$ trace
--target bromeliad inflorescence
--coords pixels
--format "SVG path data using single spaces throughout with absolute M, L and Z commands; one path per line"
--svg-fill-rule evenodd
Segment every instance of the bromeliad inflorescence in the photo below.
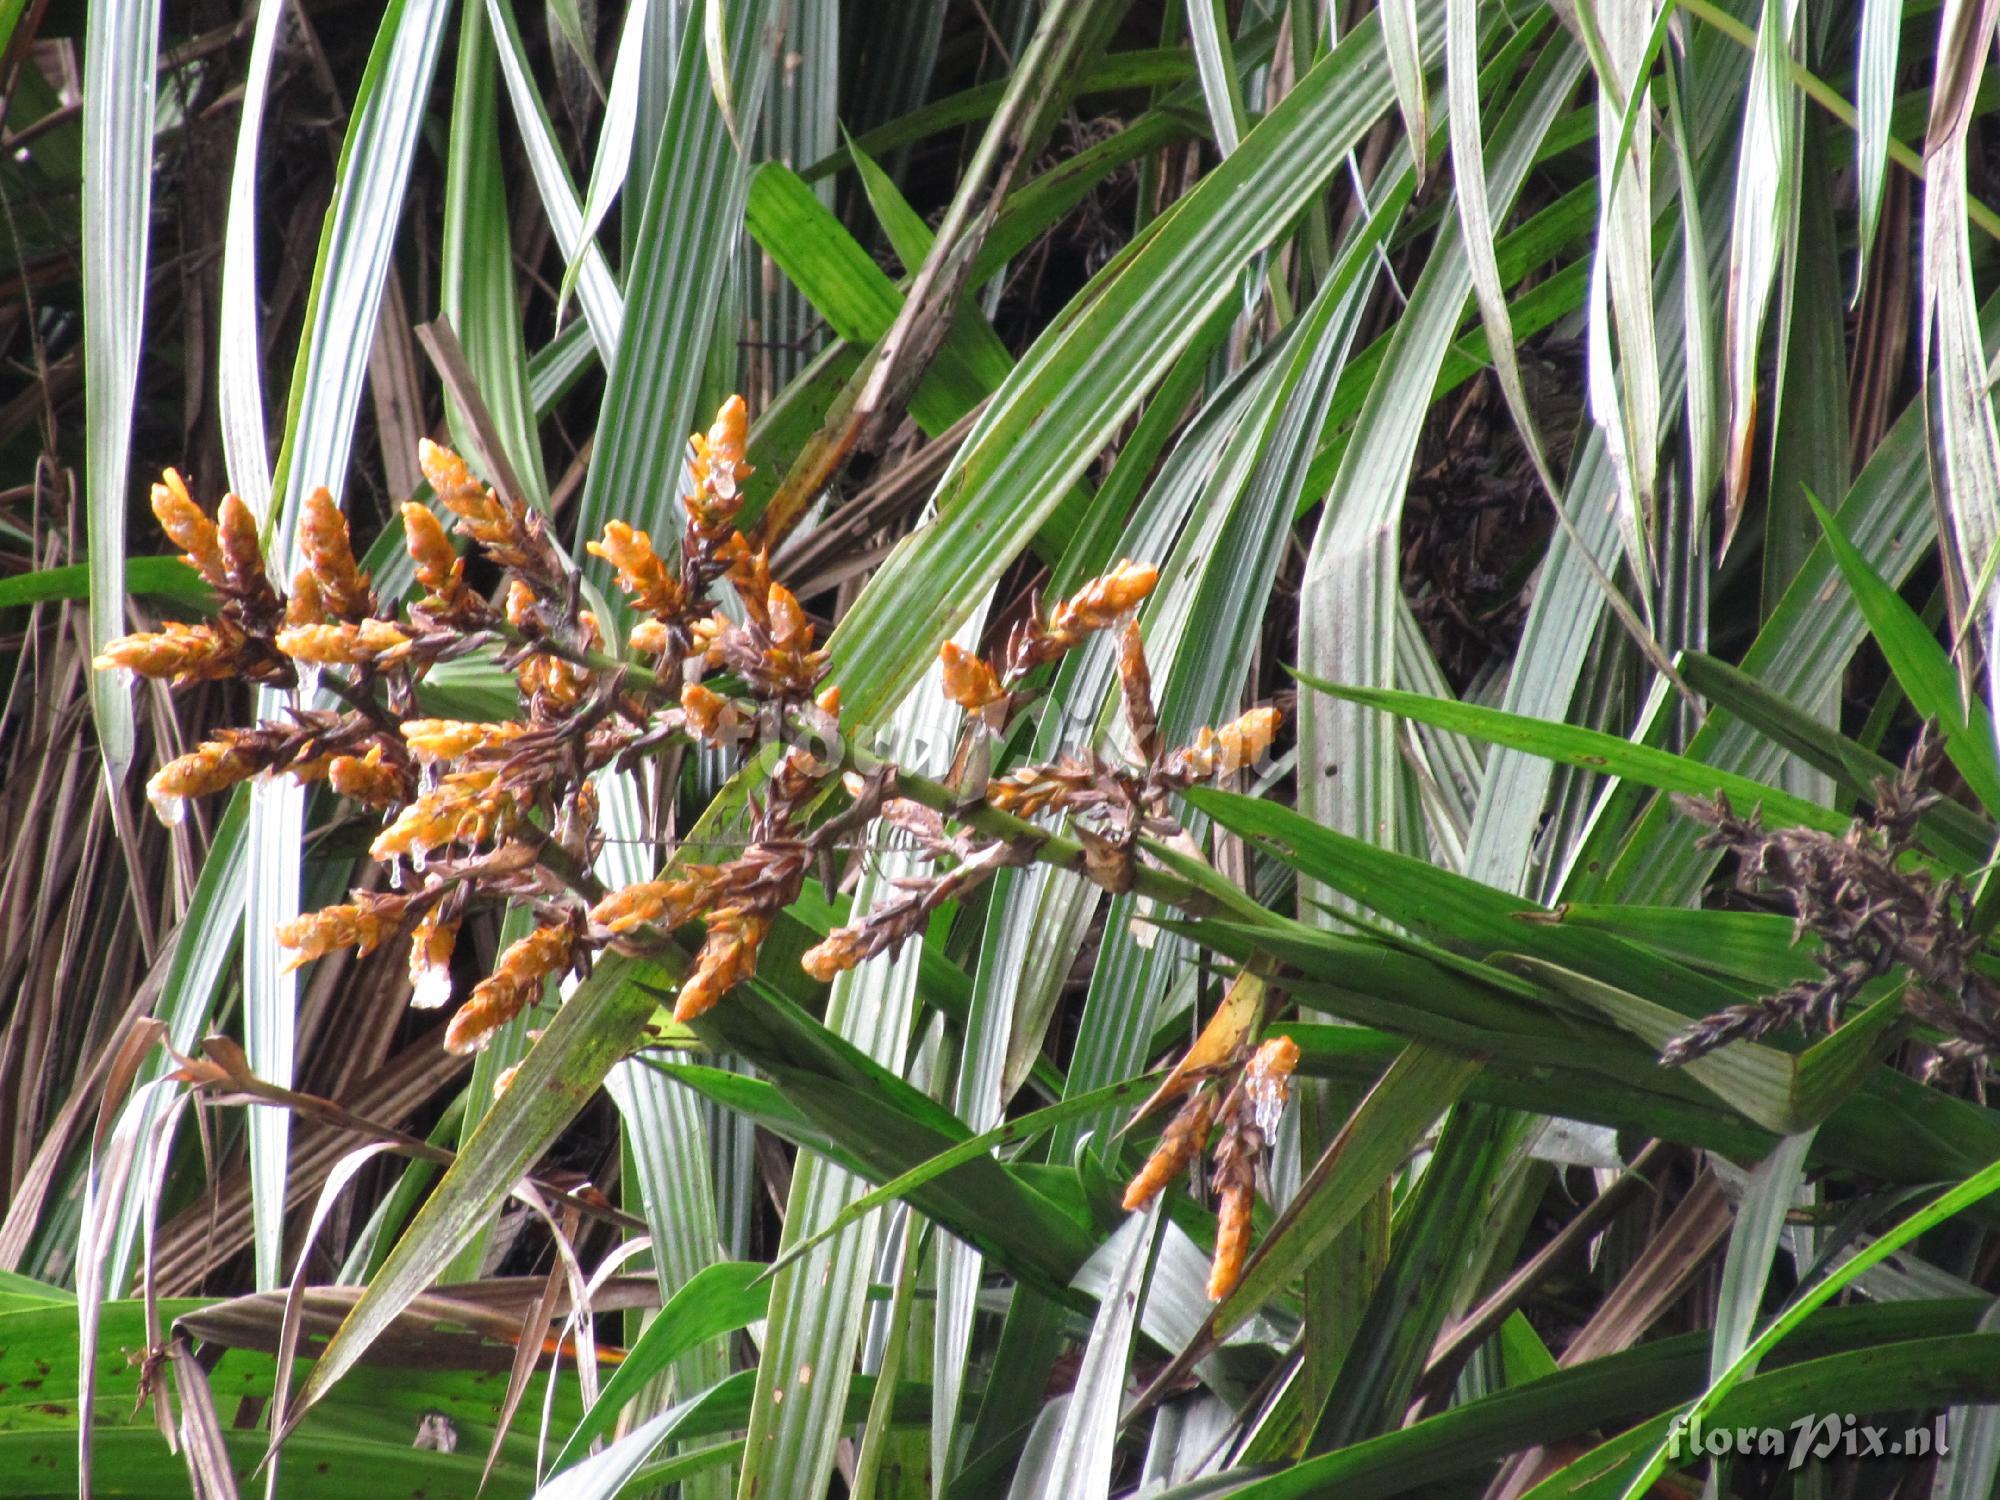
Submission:
M 626 640 L 633 660 L 606 654 L 602 623 L 584 606 L 582 580 L 532 508 L 481 483 L 457 454 L 427 441 L 418 455 L 439 509 L 412 500 L 401 512 L 416 587 L 407 601 L 384 597 L 357 563 L 344 516 L 324 488 L 306 500 L 299 527 L 304 564 L 282 592 L 268 575 L 254 516 L 233 494 L 207 514 L 172 470 L 152 492 L 154 514 L 219 600 L 212 620 L 127 636 L 109 644 L 96 664 L 178 684 L 236 676 L 297 695 L 281 715 L 223 730 L 154 773 L 147 793 L 163 820 L 178 821 L 187 802 L 269 774 L 324 786 L 379 821 L 369 852 L 392 869 L 389 890 L 370 888 L 285 924 L 279 935 L 298 965 L 348 946 L 364 952 L 406 935 L 414 1003 L 437 1007 L 452 996 L 451 963 L 460 925 L 475 905 L 522 905 L 535 917 L 451 1018 L 445 1045 L 473 1051 L 565 974 L 582 974 L 605 947 L 671 953 L 674 932 L 700 923 L 701 941 L 677 993 L 676 1019 L 691 1020 L 753 974 L 768 933 L 810 874 L 876 818 L 917 844 L 935 869 L 808 951 L 803 967 L 822 982 L 876 954 L 894 954 L 937 908 L 1010 864 L 1057 859 L 1113 891 L 1132 890 L 1143 866 L 1142 836 L 1188 842 L 1169 802 L 1173 792 L 1244 769 L 1270 747 L 1280 716 L 1267 706 L 1165 748 L 1134 611 L 1156 584 L 1156 570 L 1126 560 L 1015 626 L 993 662 L 951 644 L 940 653 L 944 691 L 966 711 L 968 744 L 996 737 L 1031 696 L 1030 675 L 1099 632 L 1115 628 L 1129 751 L 1116 759 L 1088 747 L 1016 769 L 976 791 L 928 782 L 861 752 L 844 733 L 815 623 L 740 529 L 749 423 L 743 401 L 732 397 L 690 445 L 679 544 L 663 553 L 647 532 L 616 520 L 587 549 L 607 562 L 637 618 Z M 662 787 L 678 782 L 672 759 L 694 742 L 766 760 L 741 854 L 720 863 L 689 863 L 664 840 L 659 877 L 609 890 L 592 874 L 601 846 L 595 778 L 667 757 Z M 517 701 L 509 718 L 444 718 L 428 706 L 427 676 L 440 662 L 489 652 L 513 673 Z M 492 598 L 472 587 L 446 521 L 501 574 Z M 737 608 L 725 613 L 713 591 L 726 582 Z

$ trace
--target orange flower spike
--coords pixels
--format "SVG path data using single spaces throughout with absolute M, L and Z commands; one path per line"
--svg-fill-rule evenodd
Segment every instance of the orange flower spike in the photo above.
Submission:
M 1275 707 L 1265 706 L 1252 709 L 1217 731 L 1216 742 L 1219 753 L 1216 775 L 1226 776 L 1253 764 L 1265 754 L 1274 739 L 1282 717 Z
M 611 563 L 616 571 L 618 586 L 631 596 L 635 608 L 659 615 L 674 615 L 680 607 L 682 590 L 653 546 L 649 533 L 635 529 L 625 522 L 613 520 L 607 524 L 603 540 L 588 542 L 587 551 Z
M 681 988 L 673 1018 L 684 1024 L 712 1008 L 735 985 L 754 974 L 757 951 L 769 927 L 769 919 L 729 907 L 710 915 L 708 936 L 697 958 L 696 970 Z
M 811 648 L 813 630 L 795 595 L 782 585 L 772 583 L 769 588 L 767 599 L 767 615 L 771 640 L 779 647 L 796 647 L 802 650 Z
M 462 584 L 464 565 L 453 548 L 443 525 L 428 507 L 419 502 L 411 501 L 403 504 L 401 511 L 405 526 L 406 548 L 414 564 L 418 581 L 435 594 L 449 595 Z
M 955 642 L 947 641 L 940 649 L 942 687 L 947 698 L 969 712 L 976 712 L 1003 699 L 1006 692 L 992 666 L 975 653 L 966 650 Z
M 851 926 L 832 929 L 824 939 L 801 956 L 801 968 L 818 983 L 829 983 L 840 973 L 854 969 L 863 959 L 860 930 Z
M 316 665 L 356 665 L 399 658 L 411 644 L 410 638 L 390 622 L 369 618 L 356 623 L 333 623 L 281 628 L 274 641 L 279 650 L 295 660 Z
M 167 537 L 184 551 L 187 560 L 213 588 L 221 589 L 227 583 L 227 572 L 216 525 L 192 498 L 178 470 L 169 468 L 151 489 L 151 507 Z
M 704 446 L 710 481 L 719 494 L 733 495 L 738 485 L 754 471 L 745 462 L 749 429 L 747 404 L 741 395 L 732 394 L 720 406 L 707 435 Z
M 92 660 L 96 670 L 124 669 L 147 678 L 173 678 L 185 682 L 232 675 L 234 671 L 234 647 L 209 626 L 166 622 L 161 631 L 127 635 L 106 643 L 104 651 Z
M 1158 569 L 1151 566 L 1140 566 L 1125 558 L 1108 572 L 1091 580 L 1070 599 L 1057 604 L 1052 612 L 1050 633 L 1066 645 L 1073 646 L 1087 633 L 1107 628 L 1148 596 L 1158 581 Z
M 228 587 L 247 593 L 265 582 L 266 576 L 258 524 L 248 506 L 237 495 L 226 494 L 218 508 L 218 534 Z
M 478 985 L 448 1024 L 444 1046 L 456 1055 L 476 1051 L 489 1043 L 497 1029 L 517 1015 L 539 996 L 543 981 L 552 974 L 567 970 L 573 957 L 575 936 L 573 929 L 566 925 L 538 927 L 503 951 L 493 974 Z
M 518 807 L 510 796 L 492 788 L 499 775 L 495 769 L 455 772 L 404 810 L 391 825 L 378 834 L 370 846 L 371 857 L 383 861 L 403 856 L 421 858 L 430 851 L 456 841 L 476 842 L 511 829 L 518 818 Z
M 327 778 L 334 791 L 342 796 L 365 805 L 386 808 L 404 800 L 408 792 L 402 772 L 397 766 L 384 762 L 382 746 L 378 744 L 370 747 L 364 756 L 341 755 L 333 758 L 327 768 Z
M 669 928 L 682 926 L 697 913 L 715 871 L 710 867 L 690 867 L 688 875 L 682 879 L 639 882 L 611 893 L 593 907 L 590 914 L 593 921 L 621 934 L 650 923 L 658 923 Z
M 329 906 L 279 925 L 277 934 L 280 945 L 294 951 L 294 957 L 284 966 L 287 973 L 340 948 L 354 946 L 363 956 L 379 944 L 400 914 L 401 902 L 394 902 L 386 911 L 377 904 L 343 904 Z
M 1139 1208 L 1148 1202 L 1191 1161 L 1206 1143 L 1216 1115 L 1216 1097 L 1212 1091 L 1203 1091 L 1190 1098 L 1167 1125 L 1156 1148 L 1126 1189 L 1122 1205 L 1127 1212 Z
M 484 516 L 489 508 L 484 486 L 474 477 L 462 458 L 450 449 L 425 438 L 419 441 L 418 456 L 420 469 L 442 503 L 455 514 L 465 518 L 469 514 Z
M 401 725 L 403 736 L 412 753 L 426 763 L 456 761 L 477 750 L 504 744 L 527 732 L 527 726 L 511 721 L 492 722 L 437 719 L 412 719 Z
M 732 396 L 722 404 L 707 434 L 696 434 L 690 439 L 691 455 L 689 466 L 691 486 L 682 503 L 693 529 L 712 542 L 720 540 L 742 506 L 741 484 L 754 471 L 743 461 L 748 437 L 747 407 L 740 396 Z
M 341 618 L 356 619 L 369 613 L 374 605 L 367 575 L 361 572 L 353 554 L 347 520 L 333 500 L 329 490 L 323 486 L 312 491 L 305 503 L 300 532 L 302 549 L 328 609 Z
M 210 741 L 162 766 L 147 782 L 147 797 L 161 823 L 176 827 L 184 820 L 186 800 L 225 790 L 252 776 L 263 768 L 256 759 L 224 741 Z
M 412 987 L 411 1006 L 422 1009 L 436 1009 L 450 999 L 452 991 L 450 964 L 455 947 L 459 925 L 459 919 L 442 920 L 443 905 L 434 905 L 425 913 L 412 934 L 408 969 Z
M 1247 1184 L 1223 1188 L 1218 1205 L 1218 1222 L 1214 1256 L 1207 1291 L 1212 1301 L 1220 1301 L 1234 1290 L 1240 1279 L 1249 1244 L 1253 1192 Z
M 327 623 L 328 611 L 319 580 L 310 567 L 300 569 L 295 575 L 286 605 L 285 626 L 294 628 Z

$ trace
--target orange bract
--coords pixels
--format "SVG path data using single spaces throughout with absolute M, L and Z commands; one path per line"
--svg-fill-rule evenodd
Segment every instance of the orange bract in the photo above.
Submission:
M 1152 590 L 1158 579 L 1158 568 L 1134 564 L 1130 559 L 1123 559 L 1108 572 L 1091 580 L 1067 601 L 1058 603 L 1051 612 L 1050 633 L 1068 646 L 1073 646 L 1087 633 L 1107 628 L 1144 599 Z
M 1155 1150 L 1128 1186 L 1121 1205 L 1129 1211 L 1143 1206 L 1197 1155 L 1205 1145 L 1216 1114 L 1216 1098 L 1212 1092 L 1204 1091 L 1192 1097 L 1168 1124 Z
M 152 486 L 151 497 L 152 509 L 164 532 L 186 555 L 186 559 L 213 588 L 220 589 L 226 585 L 227 573 L 216 526 L 191 497 L 179 472 L 169 467 L 164 473 L 162 481 Z
M 378 945 L 401 917 L 402 902 L 392 898 L 388 903 L 379 900 L 328 906 L 283 923 L 278 930 L 279 944 L 295 953 L 285 967 L 289 971 L 340 948 L 354 946 L 364 955 Z
M 659 615 L 673 615 L 680 609 L 682 590 L 653 546 L 650 534 L 615 520 L 608 523 L 602 541 L 588 542 L 587 551 L 613 564 L 619 586 L 630 595 L 635 608 Z
M 149 678 L 171 678 L 177 682 L 225 678 L 236 673 L 236 643 L 210 626 L 166 622 L 158 632 L 130 634 L 110 641 L 92 663 L 99 670 L 121 668 Z
M 361 665 L 381 660 L 393 660 L 407 649 L 412 639 L 396 626 L 384 620 L 367 619 L 357 623 L 342 622 L 288 627 L 278 631 L 274 640 L 279 650 L 298 661 L 316 665 Z
M 754 973 L 758 948 L 769 929 L 771 919 L 733 907 L 710 913 L 707 939 L 698 955 L 695 971 L 682 985 L 674 1013 L 675 1021 L 686 1023 L 713 1007 L 727 991 Z
M 186 799 L 222 791 L 257 773 L 263 766 L 233 745 L 220 741 L 211 741 L 159 768 L 147 783 L 147 797 L 161 821 L 173 827 L 183 821 Z
M 538 927 L 508 947 L 501 956 L 492 975 L 478 984 L 447 1026 L 445 1049 L 458 1054 L 484 1048 L 497 1030 L 539 996 L 544 979 L 569 967 L 574 951 L 575 931 L 566 924 Z
M 976 712 L 1005 698 L 1006 691 L 993 667 L 978 655 L 948 640 L 940 649 L 942 685 L 946 697 L 966 710 Z
M 1215 1248 L 1207 1291 L 1211 1300 L 1220 1301 L 1232 1292 L 1240 1280 L 1249 1244 L 1253 1191 L 1248 1185 L 1233 1185 L 1222 1190 L 1217 1209 L 1218 1218 Z

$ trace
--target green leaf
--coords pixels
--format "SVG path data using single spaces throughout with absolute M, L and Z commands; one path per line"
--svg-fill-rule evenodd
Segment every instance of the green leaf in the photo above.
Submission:
M 832 639 L 833 673 L 857 723 L 875 723 L 928 666 L 937 650 L 1203 324 L 1235 292 L 1236 274 L 1288 224 L 1388 103 L 1387 81 L 1375 65 L 1380 41 L 1372 17 L 1288 92 L 1226 162 L 1203 179 L 1135 253 L 1118 260 L 1079 295 L 1079 310 L 1039 339 L 995 397 L 974 438 L 939 490 L 936 520 L 902 543 L 856 600 Z
M 1808 493 L 1806 498 L 1845 581 L 1898 680 L 1919 714 L 1938 721 L 1945 733 L 1945 749 L 1983 808 L 2000 808 L 2000 756 L 1996 756 L 1993 716 L 1985 703 L 1963 698 L 1956 669 L 1918 615 L 1867 561 L 1816 497 Z
M 1830 809 L 1736 775 L 1609 734 L 1564 723 L 1530 719 L 1503 711 L 1393 690 L 1328 683 L 1301 673 L 1298 680 L 1318 692 L 1590 770 L 1699 798 L 1722 792 L 1743 810 L 1761 806 L 1766 820 L 1831 833 L 1844 833 L 1849 821 Z
M 677 536 L 683 519 L 675 500 L 684 435 L 696 427 L 698 402 L 717 326 L 727 271 L 743 208 L 749 172 L 711 88 L 701 26 L 683 26 L 671 97 L 642 201 L 625 207 L 638 212 L 637 248 L 625 271 L 627 310 L 617 348 L 610 359 L 595 451 L 575 519 L 577 535 L 594 539 L 614 517 L 661 536 Z M 756 127 L 770 71 L 771 51 L 760 43 L 772 7 L 767 0 L 746 0 L 730 8 L 726 23 L 736 128 L 747 135 Z
M 82 244 L 84 302 L 86 539 L 90 585 L 89 640 L 93 656 L 124 631 L 125 542 L 130 458 L 145 304 L 156 107 L 154 58 L 158 50 L 160 7 L 156 0 L 136 0 L 132 4 L 95 8 L 85 29 L 83 69 L 84 190 Z M 120 673 L 101 672 L 90 678 L 90 694 L 105 777 L 115 796 L 133 756 L 134 732 L 129 688 Z
M 127 557 L 124 562 L 123 594 L 167 600 L 198 613 L 209 613 L 214 607 L 214 594 L 195 571 L 178 557 Z M 0 609 L 87 597 L 89 589 L 89 565 L 79 564 L 40 569 L 0 579 Z
M 590 1444 L 612 1426 L 621 1411 L 645 1390 L 647 1383 L 682 1355 L 716 1335 L 742 1328 L 764 1317 L 770 1296 L 759 1283 L 764 1267 L 757 1263 L 723 1262 L 710 1265 L 680 1286 L 642 1333 L 570 1435 L 549 1469 L 553 1473 L 563 1472 L 588 1452 Z

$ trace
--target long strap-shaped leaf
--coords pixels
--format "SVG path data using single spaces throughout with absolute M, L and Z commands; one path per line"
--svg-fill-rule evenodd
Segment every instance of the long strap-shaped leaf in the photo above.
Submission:
M 833 637 L 834 671 L 850 711 L 864 723 L 881 716 L 927 666 L 933 654 L 1060 501 L 1065 492 L 1220 305 L 1237 294 L 1237 273 L 1280 234 L 1392 100 L 1372 16 L 1276 105 L 1233 155 L 1182 201 L 1137 253 L 1110 266 L 1079 298 L 1079 313 L 1059 321 L 1024 357 L 937 495 L 938 520 L 905 542 L 869 583 Z
M 1442 229 L 1363 408 L 1327 502 L 1300 590 L 1300 664 L 1326 679 L 1360 685 L 1389 687 L 1394 675 L 1395 610 L 1400 597 L 1399 527 L 1404 493 L 1428 396 L 1472 288 L 1472 274 L 1456 219 Z M 1301 809 L 1328 825 L 1385 844 L 1392 842 L 1401 782 L 1392 726 L 1319 698 L 1302 698 L 1299 713 Z M 1487 173 L 1493 213 L 1503 218 L 1583 64 L 1576 49 L 1552 38 L 1494 136 Z
M 763 1495 L 822 1494 L 830 1479 L 839 1435 L 836 1415 L 845 1401 L 859 1338 L 878 1225 L 869 1219 L 853 1225 L 779 1273 L 774 1282 L 739 1492 L 743 1500 Z M 901 960 L 880 956 L 837 978 L 827 1009 L 827 1027 L 883 1065 L 899 1071 L 914 1008 L 919 937 L 910 941 Z M 798 1162 L 784 1220 L 781 1252 L 811 1236 L 867 1191 L 867 1184 L 823 1159 L 805 1154 Z M 894 730 L 900 764 L 944 763 L 959 714 L 932 675 L 897 713 Z M 855 895 L 856 909 L 864 909 L 920 869 L 914 851 L 892 849 L 871 862 Z M 976 646 L 983 610 L 969 620 L 962 644 Z
M 577 510 L 578 536 L 593 539 L 614 516 L 660 535 L 678 535 L 681 519 L 673 482 L 660 483 L 663 449 L 677 461 L 667 467 L 670 481 L 678 475 L 679 435 L 692 430 L 747 190 L 748 169 L 713 90 L 699 26 L 684 26 L 668 110 L 642 203 L 638 204 L 640 231 L 626 272 L 626 312 L 600 413 L 596 451 Z M 727 8 L 727 65 L 736 131 L 754 131 L 768 81 L 772 54 L 761 42 L 774 8 L 769 0 L 753 0 Z
M 261 516 L 268 508 L 271 485 L 256 277 L 257 169 L 264 106 L 270 87 L 279 23 L 284 8 L 282 0 L 261 0 L 242 98 L 225 227 L 217 363 L 217 400 L 224 454 L 232 488 Z
M 322 239 L 299 366 L 290 395 L 287 435 L 274 484 L 274 510 L 265 520 L 273 571 L 288 578 L 298 565 L 295 529 L 304 496 L 322 483 L 338 497 L 344 484 L 368 361 L 419 126 L 450 13 L 449 0 L 404 0 L 385 14 L 356 102 Z M 275 935 L 280 925 L 298 914 L 304 788 L 280 778 L 251 788 L 250 861 L 244 919 L 245 1045 L 253 1071 L 283 1088 L 292 1083 L 296 985 Z M 279 1282 L 290 1116 L 282 1110 L 252 1110 L 249 1121 L 257 1286 L 266 1290 Z M 283 696 L 266 688 L 258 693 L 258 717 L 276 717 L 286 706 Z
M 94 7 L 85 35 L 83 233 L 87 543 L 91 582 L 89 624 L 93 652 L 123 631 L 125 527 L 131 437 L 144 311 L 155 111 L 155 60 L 159 29 L 159 0 Z M 115 791 L 132 760 L 134 731 L 129 685 L 121 672 L 93 674 L 90 689 L 105 777 Z

